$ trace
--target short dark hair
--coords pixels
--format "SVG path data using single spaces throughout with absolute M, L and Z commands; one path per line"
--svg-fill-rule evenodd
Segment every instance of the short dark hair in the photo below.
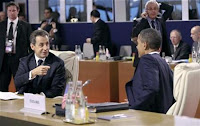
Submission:
M 90 16 L 97 17 L 95 18 L 100 18 L 100 14 L 98 10 L 93 10 L 92 12 L 91 10 Z
M 16 6 L 17 10 L 20 10 L 19 4 L 15 2 L 12 1 L 8 3 L 6 7 L 7 8 L 11 6 Z
M 150 28 L 146 29 L 145 29 L 141 31 L 139 35 L 139 40 L 140 38 L 141 42 L 146 42 L 149 48 L 151 49 L 158 50 L 160 47 L 162 41 L 160 33 L 154 29 Z
M 36 42 L 36 37 L 39 36 L 45 37 L 46 35 L 49 39 L 49 35 L 48 32 L 47 32 L 44 30 L 35 30 L 35 31 L 31 33 L 30 37 L 30 41 L 34 46 Z
M 52 9 L 53 8 L 47 7 L 44 9 L 50 11 L 51 14 L 53 12 Z

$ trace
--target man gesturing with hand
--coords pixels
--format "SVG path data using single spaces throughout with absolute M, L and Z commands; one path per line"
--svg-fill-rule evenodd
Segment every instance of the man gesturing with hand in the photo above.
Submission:
M 31 44 L 30 43 L 31 49 L 35 52 L 33 53 L 20 59 L 20 62 L 18 70 L 14 79 L 15 85 L 17 90 L 19 94 L 28 93 L 39 93 L 43 92 L 46 96 L 51 98 L 57 96 L 62 95 L 62 93 L 64 88 L 65 80 L 66 82 L 65 73 L 64 62 L 53 54 L 49 52 L 49 35 L 46 31 L 42 30 L 36 30 L 31 34 L 30 38 Z

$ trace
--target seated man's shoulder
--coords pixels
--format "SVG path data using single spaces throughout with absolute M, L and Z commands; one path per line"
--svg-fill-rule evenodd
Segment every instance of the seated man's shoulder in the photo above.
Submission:
M 158 61 L 164 60 L 159 56 L 161 55 L 153 54 L 147 54 L 145 55 L 144 55 L 141 57 L 140 62 L 142 62 L 144 64 L 148 65 L 153 64 L 157 64 L 157 60 Z
M 187 42 L 181 41 L 184 46 L 188 46 L 189 48 L 189 44 Z
M 35 55 L 32 53 L 28 55 L 21 58 L 20 59 L 21 62 L 25 62 L 30 60 L 32 57 L 33 56 Z
M 58 62 L 62 64 L 64 64 L 64 61 L 52 53 L 49 52 L 49 56 L 53 59 L 54 62 Z
M 148 61 L 151 62 L 153 57 L 151 56 L 153 55 L 147 54 L 145 55 L 143 55 L 140 60 L 144 61 Z

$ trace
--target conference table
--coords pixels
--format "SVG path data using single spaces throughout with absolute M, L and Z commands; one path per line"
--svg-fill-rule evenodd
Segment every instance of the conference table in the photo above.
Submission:
M 89 115 L 94 121 L 95 119 L 95 123 L 89 125 L 100 126 L 134 126 L 132 125 L 139 126 L 174 126 L 181 123 L 182 118 L 178 119 L 176 117 L 168 115 L 155 113 L 136 110 L 119 110 L 121 111 L 117 111 L 98 113 L 90 113 Z M 55 108 L 51 107 L 56 103 L 60 103 L 62 99 L 58 98 L 56 99 L 52 99 L 46 98 L 46 110 L 51 114 L 37 115 L 36 115 L 28 113 L 23 113 L 19 111 L 22 107 L 23 109 L 23 104 L 24 100 L 22 99 L 18 100 L 0 101 L 0 121 L 1 125 L 8 125 L 8 126 L 12 125 L 27 126 L 25 125 L 32 126 L 43 126 L 47 125 L 58 126 L 71 125 L 73 124 L 65 123 L 63 121 L 64 117 L 62 117 L 54 115 L 55 113 Z M 125 118 L 111 119 L 111 121 L 109 121 L 98 119 L 99 116 L 112 116 L 117 114 L 124 114 L 128 116 L 129 117 Z
M 86 96 L 88 96 L 88 101 L 93 103 L 100 102 L 126 102 L 127 98 L 125 88 L 126 83 L 131 80 L 134 74 L 135 69 L 133 66 L 133 62 L 131 61 L 102 61 L 98 62 L 90 60 L 91 61 L 84 60 L 83 61 L 79 61 L 79 80 L 85 81 L 89 79 L 91 80 L 91 84 L 90 84 L 83 88 L 83 91 Z M 177 65 L 175 64 L 170 64 L 171 69 L 173 69 Z
M 88 102 L 92 103 L 105 102 L 126 102 L 127 100 L 125 88 L 125 84 L 132 79 L 134 72 L 135 68 L 133 67 L 133 63 L 130 61 L 101 61 L 97 62 L 93 60 L 81 60 L 83 61 L 79 61 L 79 80 L 83 81 L 83 84 L 86 80 L 91 79 L 91 83 L 84 87 L 83 88 L 83 92 L 85 96 L 88 96 Z M 15 89 L 14 84 L 12 79 L 10 86 L 9 91 L 15 92 Z M 175 64 L 171 64 L 170 67 L 173 69 L 175 66 Z
M 92 103 L 101 102 L 110 102 L 110 101 L 114 102 L 118 102 L 118 62 L 116 61 L 102 61 L 98 62 L 91 60 L 82 60 L 84 61 L 79 61 L 79 80 L 83 81 L 84 82 L 89 79 L 91 80 L 91 83 L 84 87 L 83 88 L 84 95 L 88 96 L 88 102 L 94 102 Z

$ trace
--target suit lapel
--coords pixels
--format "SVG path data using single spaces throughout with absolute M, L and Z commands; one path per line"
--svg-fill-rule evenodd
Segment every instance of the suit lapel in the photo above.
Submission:
M 29 65 L 29 69 L 32 70 L 35 68 L 36 68 L 36 63 L 34 55 L 33 55 L 30 60 Z
M 22 30 L 22 25 L 20 20 L 18 20 L 17 27 L 16 26 L 17 30 L 16 28 L 17 32 L 16 43 L 16 49 L 19 45 L 20 48 L 19 43 L 20 45 L 20 40 L 18 40 L 20 37 L 20 33 L 22 32 L 21 28 Z
M 175 57 L 176 59 L 179 54 L 181 49 L 182 43 L 183 42 L 180 42 L 176 50 L 175 55 Z
M 45 58 L 44 65 L 50 65 L 52 62 L 51 56 L 49 52 L 48 58 L 47 56 L 46 60 Z M 44 76 L 40 76 L 39 76 L 37 85 L 38 84 L 39 86 L 40 82 Z M 48 73 L 47 71 L 47 75 L 44 75 L 47 76 L 48 74 Z

